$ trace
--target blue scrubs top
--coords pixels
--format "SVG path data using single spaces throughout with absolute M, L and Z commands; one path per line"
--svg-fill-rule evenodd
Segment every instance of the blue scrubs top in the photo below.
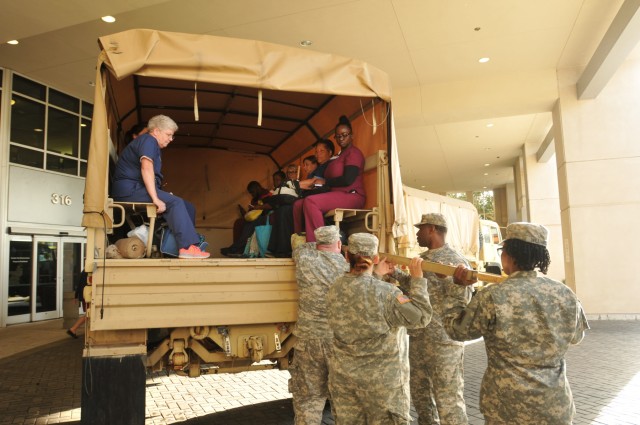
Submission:
M 116 166 L 113 183 L 112 196 L 115 198 L 126 198 L 141 188 L 145 188 L 141 173 L 141 162 L 143 157 L 149 158 L 153 163 L 155 178 L 156 188 L 160 189 L 163 178 L 161 171 L 161 150 L 156 139 L 149 134 L 144 134 L 131 141 L 122 152 Z

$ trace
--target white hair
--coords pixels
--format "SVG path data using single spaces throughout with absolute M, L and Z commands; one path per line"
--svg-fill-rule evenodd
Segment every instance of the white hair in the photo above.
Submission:
M 156 115 L 150 119 L 147 126 L 150 132 L 155 129 L 164 130 L 169 130 L 174 132 L 178 130 L 178 127 L 174 120 L 167 116 L 163 115 Z

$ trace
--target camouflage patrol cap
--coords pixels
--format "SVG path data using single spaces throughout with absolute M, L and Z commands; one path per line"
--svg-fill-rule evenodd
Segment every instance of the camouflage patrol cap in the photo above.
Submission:
M 447 223 L 445 218 L 443 214 L 437 213 L 430 213 L 426 214 L 423 214 L 420 222 L 414 225 L 414 226 L 418 228 L 423 225 L 428 224 L 439 226 L 447 228 Z
M 542 225 L 524 222 L 516 222 L 508 225 L 506 231 L 506 237 L 505 241 L 511 239 L 518 239 L 530 243 L 547 247 L 548 234 L 548 230 Z
M 314 230 L 314 234 L 316 239 L 316 243 L 322 245 L 328 245 L 332 244 L 336 242 L 340 239 L 339 229 L 334 225 L 329 226 L 323 226 L 318 228 Z
M 365 256 L 372 257 L 378 254 L 378 241 L 377 237 L 371 234 L 367 233 L 356 233 L 349 236 L 348 241 L 348 252 L 354 254 Z

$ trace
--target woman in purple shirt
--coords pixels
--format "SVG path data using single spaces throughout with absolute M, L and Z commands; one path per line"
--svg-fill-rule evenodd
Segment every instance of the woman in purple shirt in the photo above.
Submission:
M 335 131 L 335 138 L 341 149 L 340 154 L 329 163 L 324 173 L 324 179 L 318 179 L 318 182 L 329 188 L 330 192 L 309 196 L 294 204 L 294 227 L 296 232 L 306 231 L 307 242 L 315 242 L 314 230 L 319 227 L 324 226 L 324 213 L 337 208 L 361 209 L 365 202 L 365 195 L 363 183 L 363 175 L 365 158 L 361 151 L 353 145 L 353 132 L 349 119 L 343 115 L 336 126 Z

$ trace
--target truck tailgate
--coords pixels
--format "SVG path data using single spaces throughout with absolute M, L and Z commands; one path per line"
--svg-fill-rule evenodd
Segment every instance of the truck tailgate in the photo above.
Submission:
M 297 317 L 298 291 L 295 276 L 295 266 L 291 259 L 216 259 L 203 260 L 165 259 L 108 259 L 104 269 L 104 263 L 98 259 L 92 277 L 92 292 L 90 314 L 91 331 L 127 329 L 165 328 L 196 326 L 222 326 L 244 324 L 294 322 Z

